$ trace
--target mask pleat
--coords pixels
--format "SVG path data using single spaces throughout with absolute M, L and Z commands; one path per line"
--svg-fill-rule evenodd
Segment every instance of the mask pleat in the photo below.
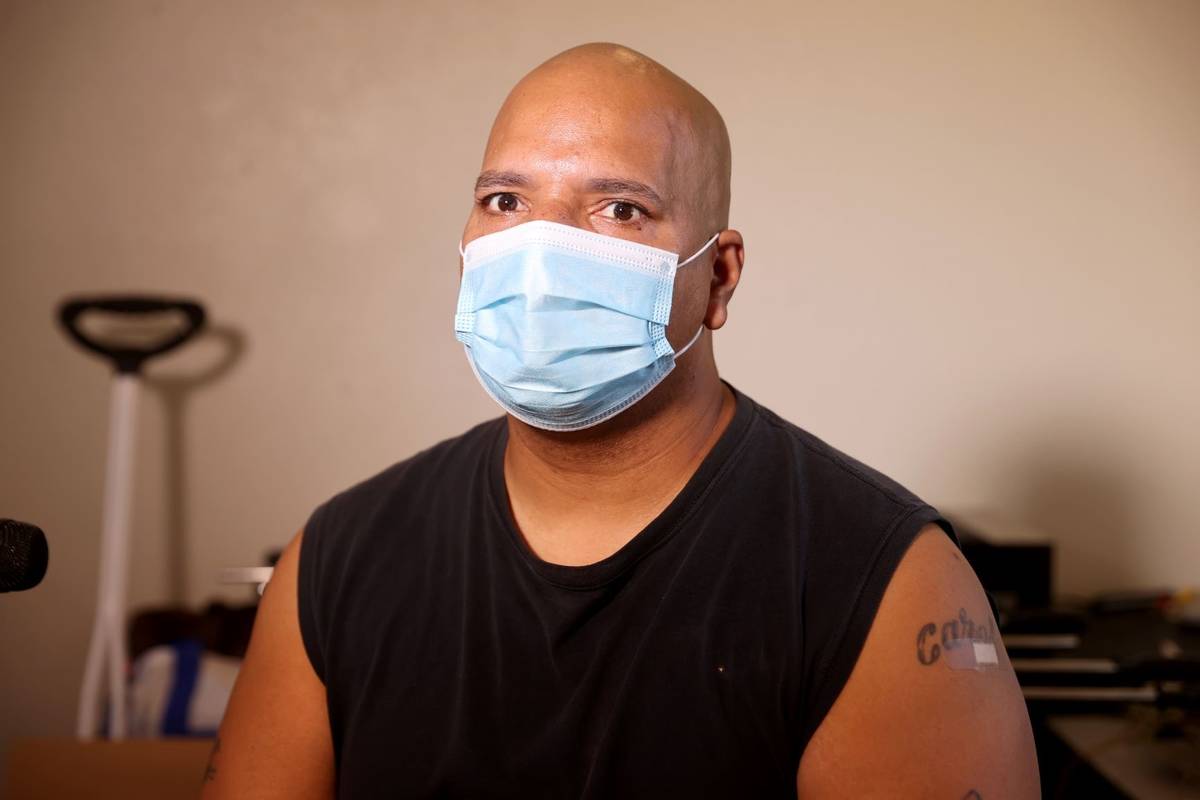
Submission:
M 671 276 L 653 275 L 609 265 L 597 264 L 575 255 L 550 260 L 551 253 L 536 251 L 528 255 L 528 264 L 524 261 L 520 252 L 508 254 L 501 260 L 464 274 L 463 281 L 470 284 L 476 308 L 480 309 L 521 298 L 529 310 L 536 310 L 545 298 L 553 298 L 556 302 L 569 301 L 603 307 L 628 315 L 665 324 L 669 320 L 657 320 L 656 302 L 664 283 L 674 280 Z
M 473 348 L 476 362 L 488 364 L 487 373 L 504 388 L 551 393 L 564 393 L 592 388 L 610 382 L 655 362 L 659 358 L 652 347 L 645 345 L 634 347 L 614 347 L 597 351 L 590 348 L 569 358 L 560 357 L 567 351 L 552 353 L 539 364 L 536 359 L 522 359 L 509 350 L 479 338 Z
M 524 354 L 580 350 L 590 348 L 634 347 L 646 342 L 648 325 L 646 321 L 593 306 L 588 306 L 572 309 L 548 309 L 536 312 L 526 312 L 518 302 L 483 309 L 476 314 L 475 333 L 478 338 L 498 344 L 507 343 L 513 350 Z

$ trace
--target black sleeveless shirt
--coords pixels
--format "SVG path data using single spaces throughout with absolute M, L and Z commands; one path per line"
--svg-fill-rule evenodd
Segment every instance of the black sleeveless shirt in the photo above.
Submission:
M 305 528 L 299 567 L 299 621 L 306 652 L 326 687 L 340 797 L 537 798 L 794 797 L 798 759 L 851 673 L 889 578 L 917 531 L 932 521 L 951 531 L 935 510 L 896 484 L 737 393 L 735 418 L 685 487 L 662 514 L 611 557 L 582 568 L 551 564 L 533 555 L 513 523 L 502 468 L 508 428 L 502 417 L 431 448 L 338 495 L 316 510 Z

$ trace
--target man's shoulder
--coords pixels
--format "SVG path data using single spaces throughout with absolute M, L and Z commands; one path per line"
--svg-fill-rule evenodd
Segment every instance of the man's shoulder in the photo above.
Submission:
M 922 531 L 935 523 L 954 540 L 953 528 L 936 510 L 899 482 L 772 412 L 760 407 L 761 424 L 753 457 L 770 459 L 755 465 L 754 473 L 775 476 L 772 481 L 790 481 L 781 487 L 791 495 L 786 500 L 801 545 L 796 550 L 800 563 L 800 623 L 805 646 L 801 670 L 804 677 L 801 701 L 800 743 L 805 745 L 832 706 L 854 668 L 885 591 L 906 552 Z
M 478 424 L 464 433 L 437 443 L 337 493 L 320 505 L 313 513 L 306 528 L 306 537 L 314 528 L 362 531 L 381 515 L 407 507 L 419 506 L 426 508 L 439 497 L 451 496 L 456 492 L 463 498 L 469 491 L 469 482 L 484 479 L 489 455 L 503 429 L 504 421 L 503 417 Z
M 754 449 L 757 455 L 787 461 L 788 473 L 812 502 L 846 504 L 852 506 L 866 502 L 893 508 L 897 510 L 926 505 L 918 496 L 896 480 L 839 449 L 821 438 L 762 405 L 755 403 L 762 424 L 758 436 L 763 437 Z

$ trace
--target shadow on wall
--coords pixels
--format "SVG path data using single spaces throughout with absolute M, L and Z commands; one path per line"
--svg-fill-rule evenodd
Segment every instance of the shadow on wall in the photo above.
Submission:
M 219 381 L 229 373 L 241 358 L 246 348 L 246 337 L 240 330 L 225 324 L 210 324 L 189 345 L 189 349 L 205 354 L 198 359 L 189 359 L 189 365 L 147 376 L 145 386 L 161 400 L 165 421 L 164 452 L 164 469 L 167 569 L 169 596 L 164 602 L 173 605 L 182 605 L 188 596 L 187 569 L 189 558 L 188 506 L 187 501 L 186 422 L 188 404 L 197 392 Z M 189 366 L 193 361 L 199 361 L 196 367 Z
M 1012 516 L 1027 523 L 1033 530 L 1049 537 L 1055 545 L 1054 587 L 1057 594 L 1076 594 L 1135 587 L 1138 581 L 1139 543 L 1136 528 L 1136 483 L 1126 459 L 1114 444 L 1120 424 L 1103 424 L 1094 419 L 1084 423 L 1080 420 L 1032 431 L 1010 441 L 1018 443 L 1005 464 L 1006 485 L 1011 486 L 1010 509 Z

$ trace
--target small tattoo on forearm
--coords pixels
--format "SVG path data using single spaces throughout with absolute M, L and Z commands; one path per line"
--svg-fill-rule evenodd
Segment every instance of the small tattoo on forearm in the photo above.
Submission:
M 960 639 L 972 639 L 992 643 L 997 639 L 993 620 L 989 617 L 986 624 L 978 624 L 960 607 L 957 617 L 946 621 L 941 625 L 939 638 L 939 627 L 932 621 L 921 626 L 916 636 L 917 658 L 920 664 L 928 666 L 937 662 L 944 648 L 949 642 Z
M 982 796 L 976 789 L 970 789 L 967 793 L 961 800 L 983 800 Z
M 215 780 L 217 773 L 217 769 L 215 765 L 215 760 L 220 750 L 220 746 L 221 742 L 219 736 L 215 740 L 207 762 L 203 778 L 203 782 L 207 783 Z

